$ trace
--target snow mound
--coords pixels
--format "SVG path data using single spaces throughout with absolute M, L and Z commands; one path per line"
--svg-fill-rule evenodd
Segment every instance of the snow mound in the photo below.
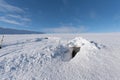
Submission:
M 61 43 L 57 45 L 54 49 L 50 50 L 52 51 L 51 57 L 52 55 L 52 58 L 62 59 L 60 60 L 65 61 L 69 61 L 75 57 L 75 58 L 78 57 L 80 58 L 79 55 L 80 57 L 82 53 L 84 56 L 87 52 L 88 56 L 90 52 L 93 51 L 94 51 L 98 50 L 97 46 L 93 44 L 87 40 L 81 37 L 77 37 L 69 41 L 65 44 L 61 44 Z
M 80 47 L 86 44 L 90 44 L 88 40 L 87 42 L 87 40 L 82 38 L 83 37 L 77 37 L 74 39 L 69 41 L 68 44 L 69 47 Z
M 97 49 L 105 47 L 105 45 L 100 44 L 100 45 L 94 41 L 89 41 L 81 37 L 77 37 L 69 41 L 68 42 L 67 46 L 70 47 L 83 47 L 84 46 Z
M 77 61 L 77 57 L 81 58 L 78 56 L 85 55 L 87 54 L 88 55 L 83 57 L 87 57 L 93 50 L 93 54 L 95 50 L 96 51 L 100 49 L 98 48 L 103 48 L 96 43 L 96 45 L 94 41 L 94 44 L 87 40 L 81 37 L 77 37 L 71 40 L 66 43 L 64 43 L 64 44 L 59 42 L 58 45 L 53 45 L 53 44 L 49 46 L 47 46 L 48 51 L 49 49 L 49 55 L 48 53 L 49 57 L 52 57 L 50 58 L 55 59 L 59 61 L 59 60 L 64 61 L 66 62 L 67 60 L 67 62 L 74 58 L 74 56 Z

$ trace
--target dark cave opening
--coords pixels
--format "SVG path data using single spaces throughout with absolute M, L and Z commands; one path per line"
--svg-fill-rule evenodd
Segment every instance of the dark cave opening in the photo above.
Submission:
M 71 47 L 73 48 L 72 53 L 72 58 L 74 58 L 76 54 L 80 51 L 80 47 Z

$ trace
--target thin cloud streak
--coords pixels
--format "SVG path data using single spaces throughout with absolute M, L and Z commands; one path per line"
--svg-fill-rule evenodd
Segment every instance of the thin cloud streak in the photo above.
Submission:
M 31 21 L 31 19 L 18 15 L 14 15 L 10 14 L 6 16 L 17 19 L 24 21 L 29 21 L 27 22 Z
M 0 21 L 8 23 L 17 25 L 21 25 L 21 23 L 11 19 L 9 19 L 5 17 L 0 17 Z
M 9 4 L 4 0 L 0 0 L 0 12 L 9 12 L 16 13 L 14 12 L 20 13 L 24 13 L 24 10 L 16 6 L 14 6 Z
M 0 0 L 0 14 L 1 12 L 2 16 L 0 16 L 0 21 L 3 22 L 16 25 L 23 25 L 27 26 L 28 23 L 32 21 L 31 19 L 26 17 L 25 12 L 23 9 L 16 6 L 10 4 L 5 0 Z

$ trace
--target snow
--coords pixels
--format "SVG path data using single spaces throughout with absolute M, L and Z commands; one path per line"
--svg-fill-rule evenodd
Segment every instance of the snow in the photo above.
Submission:
M 81 37 L 76 37 L 76 38 L 70 41 L 69 40 L 68 46 L 71 47 L 76 47 L 74 46 L 79 47 L 80 47 L 86 44 L 89 44 L 89 41 L 86 40 Z
M 3 44 L 2 49 L 0 49 L 0 80 L 119 80 L 120 78 L 120 51 L 120 34 L 59 34 L 54 35 L 52 34 L 43 34 L 39 35 L 5 35 L 4 41 Z M 80 51 L 73 58 L 71 57 L 72 51 L 72 47 L 80 47 Z M 0 37 L 2 36 L 1 34 Z

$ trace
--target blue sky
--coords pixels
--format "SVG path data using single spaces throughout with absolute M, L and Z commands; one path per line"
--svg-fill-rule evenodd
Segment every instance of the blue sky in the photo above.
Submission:
M 45 32 L 52 33 L 77 33 L 86 32 L 90 33 L 115 32 L 120 32 L 120 0 L 0 0 L 0 27 L 10 28 L 21 29 L 25 29 L 29 30 Z

